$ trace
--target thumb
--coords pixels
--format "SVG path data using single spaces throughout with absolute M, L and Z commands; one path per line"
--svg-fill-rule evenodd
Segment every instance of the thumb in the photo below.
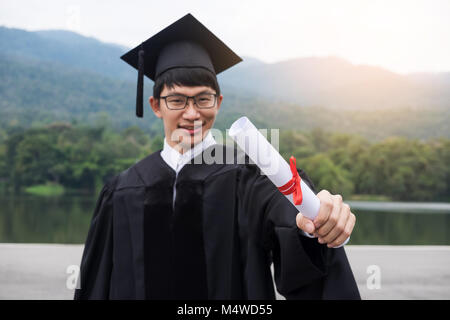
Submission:
M 311 234 L 315 231 L 315 227 L 313 222 L 307 218 L 305 217 L 299 212 L 296 217 L 296 223 L 298 227 L 299 228 L 304 231 Z

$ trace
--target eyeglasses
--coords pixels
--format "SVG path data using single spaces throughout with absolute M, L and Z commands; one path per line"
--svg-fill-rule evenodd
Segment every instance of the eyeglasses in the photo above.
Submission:
M 209 109 L 215 107 L 217 94 L 207 93 L 202 93 L 195 96 L 187 96 L 179 94 L 175 94 L 164 96 L 160 96 L 160 98 L 165 100 L 166 105 L 168 109 L 175 110 L 180 110 L 185 109 L 187 105 L 190 98 L 192 98 L 197 108 L 202 109 Z

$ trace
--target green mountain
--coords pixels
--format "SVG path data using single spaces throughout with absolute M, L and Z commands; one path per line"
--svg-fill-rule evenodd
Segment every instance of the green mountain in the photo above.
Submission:
M 224 83 L 232 83 L 237 87 L 248 90 L 252 93 L 271 98 L 280 99 L 305 106 L 319 106 L 336 109 L 381 109 L 409 107 L 423 109 L 447 109 L 450 105 L 450 73 L 402 75 L 377 67 L 362 65 L 354 65 L 343 59 L 335 57 L 320 58 L 314 57 L 310 58 L 302 58 L 271 64 L 253 64 L 239 68 L 232 69 L 221 78 Z
M 19 29 L 0 27 L 0 51 L 3 55 L 21 58 L 28 60 L 50 62 L 59 65 L 64 68 L 87 70 L 107 76 L 119 78 L 125 80 L 131 80 L 136 78 L 133 71 L 124 64 L 119 61 L 118 57 L 128 50 L 126 48 L 113 44 L 103 43 L 93 38 L 85 37 L 74 32 L 59 30 L 54 30 L 31 32 Z
M 326 130 L 360 134 L 372 140 L 398 135 L 417 138 L 450 137 L 450 73 L 430 74 L 399 75 L 380 68 L 365 66 L 355 66 L 340 58 L 304 58 L 273 64 L 266 64 L 256 59 L 244 57 L 244 62 L 218 76 L 225 98 L 215 126 L 225 130 L 238 116 L 247 115 L 259 127 L 304 130 L 319 128 Z M 0 27 L 0 127 L 5 128 L 39 126 L 56 121 L 76 122 L 86 124 L 108 121 L 118 128 L 136 125 L 148 131 L 162 133 L 162 122 L 152 115 L 150 109 L 146 110 L 145 119 L 137 119 L 134 114 L 136 72 L 119 58 L 128 48 L 102 42 L 67 31 L 45 31 L 31 32 Z M 145 96 L 151 96 L 152 81 L 145 79 Z
M 93 124 L 102 113 L 108 114 L 113 122 L 120 118 L 120 126 L 133 124 L 134 119 L 125 112 L 127 104 L 130 108 L 133 100 L 133 91 L 134 87 L 131 82 L 119 81 L 90 72 L 61 69 L 59 65 L 41 61 L 25 60 L 18 57 L 6 57 L 2 55 L 0 59 L 0 94 L 2 98 L 0 102 L 0 125 L 4 127 L 16 125 L 26 126 L 37 126 L 55 121 L 70 121 L 74 119 L 81 122 Z

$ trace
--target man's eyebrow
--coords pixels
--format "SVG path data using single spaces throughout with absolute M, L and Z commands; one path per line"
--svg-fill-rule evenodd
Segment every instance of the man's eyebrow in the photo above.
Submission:
M 217 94 L 211 91 L 213 90 L 209 90 L 208 89 L 204 90 L 194 95 L 197 95 L 206 93 L 213 94 Z M 168 94 L 169 95 L 175 94 L 180 95 L 186 96 L 186 94 L 184 94 L 175 90 L 173 91 L 169 91 Z

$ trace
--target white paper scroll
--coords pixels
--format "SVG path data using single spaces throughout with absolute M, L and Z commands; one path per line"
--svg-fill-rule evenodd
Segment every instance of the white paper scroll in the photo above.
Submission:
M 261 170 L 275 185 L 277 188 L 286 184 L 292 177 L 292 173 L 289 164 L 283 159 L 279 153 L 256 128 L 247 117 L 241 117 L 233 123 L 229 130 L 229 135 L 237 144 Z M 303 196 L 303 202 L 299 205 L 294 205 L 293 194 L 285 195 L 289 200 L 303 215 L 312 220 L 316 217 L 319 211 L 320 201 L 311 189 L 301 180 L 301 188 Z

